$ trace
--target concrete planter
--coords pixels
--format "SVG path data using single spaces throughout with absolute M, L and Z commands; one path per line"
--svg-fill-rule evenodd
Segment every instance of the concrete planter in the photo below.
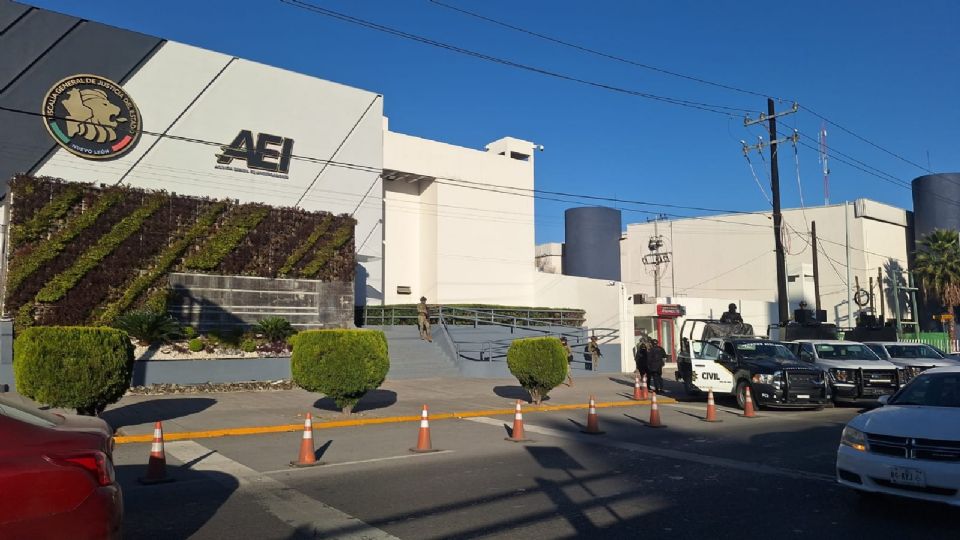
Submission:
M 138 360 L 134 365 L 132 386 L 140 386 L 158 384 L 190 384 L 285 380 L 291 379 L 290 357 L 264 357 L 258 358 L 205 359 L 201 360 Z

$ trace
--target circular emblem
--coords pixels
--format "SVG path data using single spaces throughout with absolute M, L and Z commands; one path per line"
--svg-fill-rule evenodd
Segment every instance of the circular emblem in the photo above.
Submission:
M 141 131 L 141 121 L 139 111 L 130 96 L 115 82 L 96 75 L 78 74 L 59 81 L 47 92 L 42 105 L 43 120 L 50 135 L 61 147 L 78 156 L 88 159 L 112 159 L 123 155 L 135 146 Z

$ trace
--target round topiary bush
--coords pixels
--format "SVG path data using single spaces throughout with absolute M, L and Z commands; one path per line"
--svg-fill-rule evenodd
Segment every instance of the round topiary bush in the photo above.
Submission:
M 293 346 L 291 369 L 294 382 L 299 386 L 309 391 L 322 393 L 331 398 L 344 413 L 349 413 L 360 399 L 369 391 L 378 388 L 383 382 L 389 369 L 389 362 L 387 342 L 383 332 L 370 330 L 339 330 L 311 330 L 300 332 L 290 340 Z
M 540 405 L 543 399 L 547 398 L 548 392 L 563 382 L 567 373 L 567 361 L 565 351 L 559 339 L 552 337 L 538 337 L 514 340 L 507 351 L 507 361 L 510 372 L 515 376 L 522 387 L 527 390 L 536 405 Z
M 134 350 L 127 332 L 116 329 L 103 327 L 68 327 L 42 326 L 28 328 L 18 333 L 14 343 L 14 373 L 18 392 L 38 402 L 55 407 L 75 408 L 80 415 L 99 415 L 110 404 L 120 399 L 130 386 L 134 360 Z
M 188 349 L 192 352 L 199 352 L 205 350 L 205 344 L 203 340 L 199 337 L 195 337 L 188 341 Z

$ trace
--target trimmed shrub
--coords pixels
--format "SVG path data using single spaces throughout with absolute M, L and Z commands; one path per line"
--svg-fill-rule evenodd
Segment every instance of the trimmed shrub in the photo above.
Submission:
M 188 340 L 188 349 L 192 352 L 198 352 L 203 351 L 205 347 L 205 342 L 200 338 L 196 337 Z
M 383 382 L 389 369 L 388 345 L 383 332 L 371 330 L 310 330 L 301 332 L 292 338 L 293 350 L 291 360 L 291 369 L 294 382 L 305 390 L 322 393 L 332 398 L 345 414 L 350 413 L 354 406 L 368 391 L 378 388 Z
M 181 328 L 180 335 L 184 338 L 190 340 L 198 336 L 196 329 L 193 327 L 188 325 Z
M 243 340 L 240 344 L 240 350 L 246 353 L 255 352 L 257 348 L 258 344 L 254 339 L 247 338 Z
M 267 340 L 271 342 L 277 342 L 285 340 L 297 332 L 290 323 L 282 317 L 274 316 L 263 318 L 254 328 L 254 332 L 262 335 Z
M 548 392 L 563 382 L 566 376 L 568 367 L 565 351 L 559 339 L 552 337 L 538 337 L 514 340 L 507 351 L 507 361 L 510 372 L 515 376 L 522 387 L 527 390 L 536 405 L 540 405 L 543 399 L 547 398 Z
M 18 391 L 33 400 L 54 407 L 76 408 L 78 414 L 99 415 L 110 404 L 120 399 L 130 386 L 134 359 L 134 351 L 128 335 L 121 330 L 103 327 L 67 327 L 49 326 L 28 328 L 20 332 L 14 343 L 14 373 Z
M 137 340 L 139 345 L 149 345 L 159 342 L 167 342 L 176 337 L 180 334 L 180 326 L 174 318 L 168 314 L 160 312 L 147 310 L 138 310 L 120 316 L 113 325 L 117 328 L 124 331 Z

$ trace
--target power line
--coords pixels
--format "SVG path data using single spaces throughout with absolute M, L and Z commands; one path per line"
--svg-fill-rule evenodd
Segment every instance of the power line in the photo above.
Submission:
M 435 5 L 481 20 L 553 43 L 636 67 L 695 82 L 758 97 L 773 97 L 779 101 L 792 101 L 766 93 L 756 91 L 677 72 L 644 63 L 568 41 L 524 28 L 471 11 L 436 0 L 429 0 Z M 895 158 L 929 173 L 933 171 L 890 150 L 843 126 L 808 107 L 800 106 L 807 112 L 856 138 L 865 143 Z
M 879 150 L 895 158 L 929 173 L 933 173 L 933 171 L 904 157 L 873 142 L 817 112 L 808 107 L 801 106 L 801 108 L 818 118 Z
M 560 45 L 623 63 L 675 77 L 759 97 L 766 97 L 770 94 L 757 92 L 680 73 L 643 63 L 567 41 L 523 28 L 458 7 L 435 0 L 429 0 L 433 4 L 516 31 L 526 34 Z M 754 110 L 750 112 L 758 112 Z
M 482 53 L 390 27 L 352 16 L 299 0 L 279 0 L 284 4 L 313 13 L 406 39 L 475 58 L 555 78 L 615 92 L 723 115 L 731 117 L 736 117 L 729 111 L 744 112 L 753 112 L 752 110 L 687 100 L 638 91 L 586 79 Z
M 737 210 L 663 203 L 598 196 L 594 195 L 544 190 L 532 188 L 519 188 L 511 186 L 503 186 L 451 177 L 435 176 L 436 180 L 454 185 L 453 182 L 465 184 L 472 186 L 487 186 L 502 189 L 528 191 L 537 194 L 558 196 L 597 201 L 612 202 L 620 204 L 629 204 L 659 208 L 666 208 L 732 214 L 751 214 L 751 212 Z M 325 159 L 302 155 L 292 155 L 290 159 L 348 169 L 381 174 L 384 170 L 379 167 Z M 183 142 L 219 147 L 229 147 L 229 144 L 196 138 L 178 136 L 172 134 L 142 130 L 142 134 Z M 43 118 L 66 119 L 59 116 L 1 106 L 0 110 Z M 674 217 L 696 219 L 708 219 L 679 214 L 666 214 Z M 661 212 L 626 209 L 653 215 Z M 576 201 L 557 200 L 561 202 L 571 203 Z

